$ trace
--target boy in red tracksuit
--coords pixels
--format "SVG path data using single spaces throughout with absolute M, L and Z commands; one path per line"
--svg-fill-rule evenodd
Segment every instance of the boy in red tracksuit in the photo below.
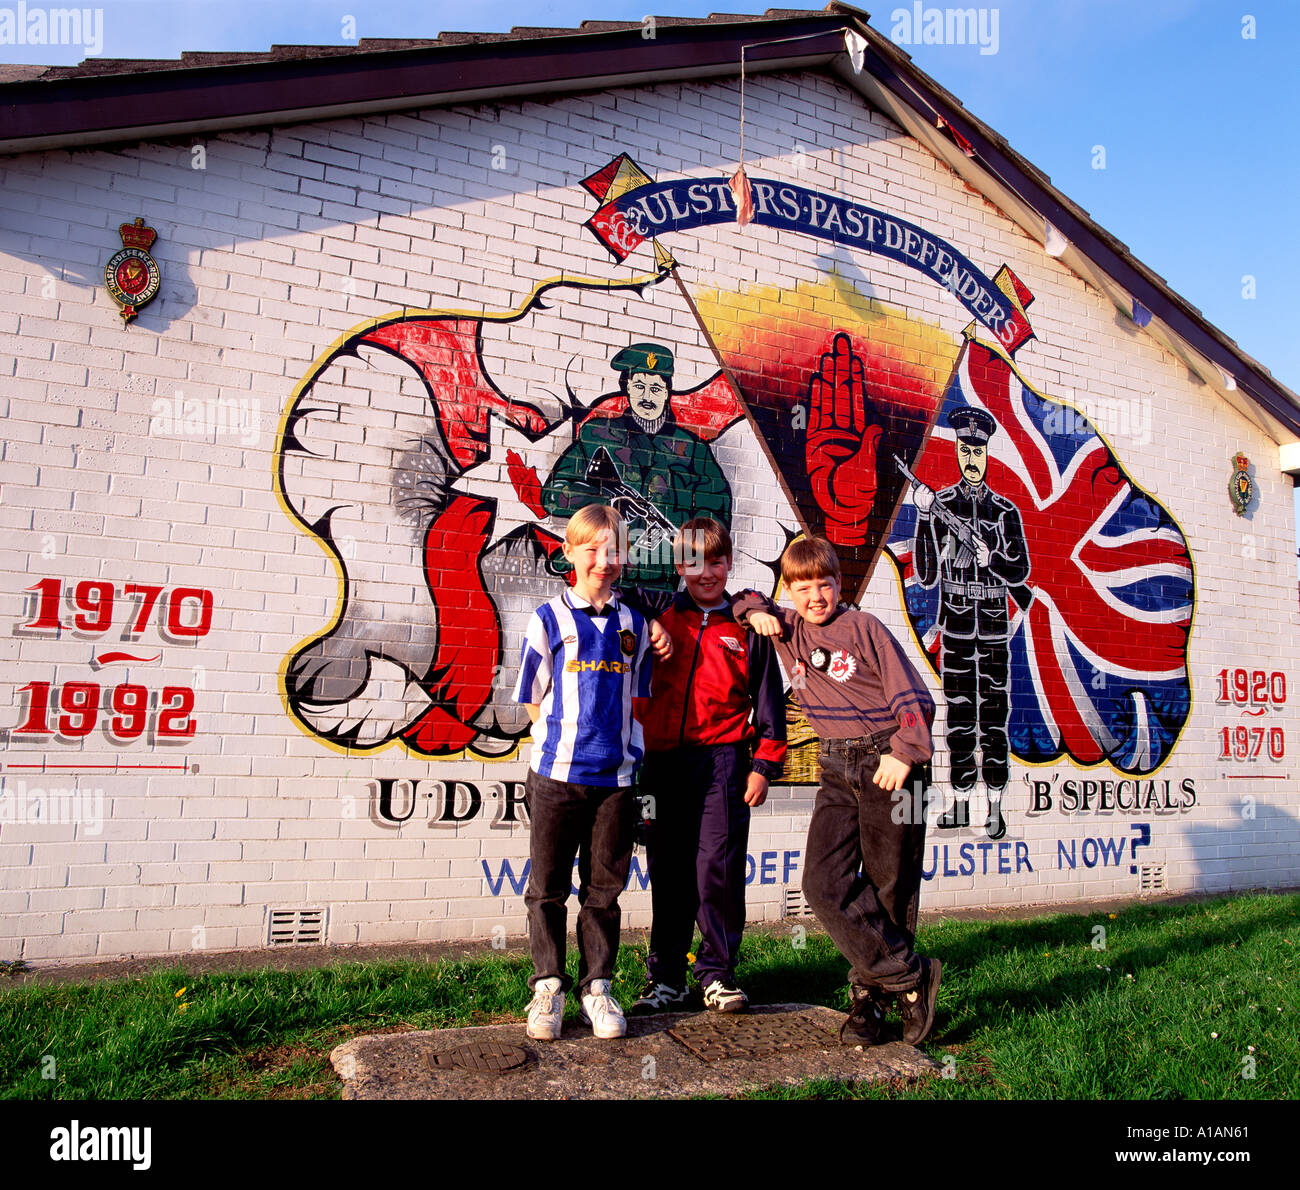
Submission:
M 675 565 L 687 588 L 658 619 L 673 641 L 672 659 L 656 664 L 654 693 L 642 720 L 646 751 L 640 781 L 648 826 L 646 840 L 653 913 L 646 987 L 632 1011 L 662 1011 L 685 1003 L 687 953 L 697 921 L 702 937 L 694 971 L 709 1009 L 724 1012 L 745 1011 L 749 1000 L 736 984 L 735 970 L 745 919 L 745 876 L 750 810 L 765 801 L 769 781 L 781 776 L 786 748 L 784 693 L 775 650 L 765 637 L 744 631 L 734 619 L 726 586 L 732 558 L 731 536 L 721 523 L 703 516 L 685 523 L 674 543 Z

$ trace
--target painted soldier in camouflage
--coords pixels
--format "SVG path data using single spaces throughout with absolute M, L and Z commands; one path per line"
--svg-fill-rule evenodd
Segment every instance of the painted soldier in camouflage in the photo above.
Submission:
M 582 425 L 572 446 L 562 455 L 542 492 L 542 504 L 550 514 L 565 518 L 595 500 L 612 504 L 629 525 L 629 550 L 621 581 L 624 588 L 636 588 L 647 611 L 653 612 L 666 605 L 678 584 L 671 548 L 677 529 L 692 517 L 708 515 L 730 527 L 732 502 L 731 490 L 708 445 L 676 422 L 670 407 L 674 361 L 670 350 L 656 343 L 636 343 L 616 353 L 610 364 L 619 374 L 619 392 L 627 396 L 628 410 L 615 417 L 593 415 Z

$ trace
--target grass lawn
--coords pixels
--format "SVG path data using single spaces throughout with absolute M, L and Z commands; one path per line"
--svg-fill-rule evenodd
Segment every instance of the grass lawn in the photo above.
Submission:
M 1116 915 L 1061 916 L 1002 922 L 946 921 L 923 927 L 917 946 L 945 962 L 937 1028 L 926 1048 L 951 1074 L 915 1085 L 854 1086 L 818 1082 L 770 1094 L 790 1098 L 1050 1099 L 1292 1099 L 1300 1092 L 1300 896 L 1251 895 L 1176 906 L 1136 905 Z M 0 1096 L 22 1099 L 338 1098 L 342 1086 L 326 1059 L 333 1045 L 361 1033 L 523 1020 L 530 965 L 525 955 L 431 962 L 343 962 L 307 972 L 187 973 L 183 964 L 138 979 L 55 986 L 0 986 Z M 791 928 L 747 935 L 738 976 L 754 1002 L 803 1001 L 847 1010 L 846 966 L 824 934 Z M 640 990 L 645 954 L 621 948 L 614 989 L 626 1006 Z

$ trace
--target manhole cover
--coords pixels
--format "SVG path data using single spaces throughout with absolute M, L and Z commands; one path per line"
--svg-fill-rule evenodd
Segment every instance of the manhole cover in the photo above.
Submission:
M 501 1074 L 524 1066 L 529 1060 L 529 1052 L 521 1046 L 490 1042 L 472 1042 L 449 1050 L 425 1055 L 431 1069 L 444 1070 L 454 1069 L 477 1074 Z
M 669 1034 L 704 1061 L 722 1061 L 741 1058 L 761 1058 L 801 1048 L 834 1046 L 836 1040 L 833 1034 L 808 1015 L 799 1013 L 727 1015 L 708 1013 L 678 1023 L 668 1030 Z

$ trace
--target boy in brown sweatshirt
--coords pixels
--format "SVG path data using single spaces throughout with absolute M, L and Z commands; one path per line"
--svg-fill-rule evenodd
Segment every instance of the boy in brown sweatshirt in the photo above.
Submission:
M 896 999 L 908 1044 L 919 1044 L 932 1030 L 942 967 L 939 960 L 921 957 L 913 951 L 925 829 L 923 792 L 928 783 L 934 701 L 896 640 L 875 616 L 839 605 L 840 567 L 833 547 L 822 538 L 805 538 L 790 545 L 782 559 L 782 579 L 796 607 L 793 613 L 755 591 L 742 592 L 732 604 L 737 619 L 757 633 L 773 638 L 801 707 L 820 738 L 821 781 L 806 843 L 803 894 L 851 967 L 852 1009 L 840 1037 L 848 1044 L 876 1044 L 884 1040 L 884 1010 Z

